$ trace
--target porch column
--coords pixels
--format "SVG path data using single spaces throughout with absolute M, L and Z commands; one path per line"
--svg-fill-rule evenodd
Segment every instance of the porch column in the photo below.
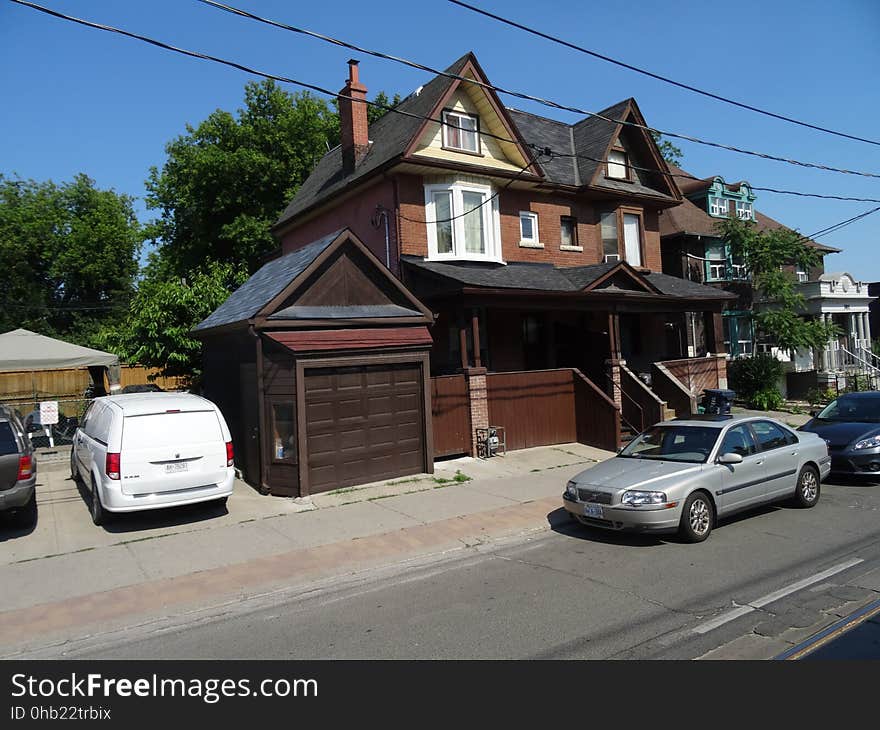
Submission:
M 618 410 L 622 412 L 621 369 L 621 364 L 624 364 L 624 361 L 612 358 L 605 361 L 607 374 L 610 382 L 609 383 L 610 391 L 609 395 L 614 402 Z
M 854 313 L 854 317 L 856 325 L 857 341 L 855 353 L 860 356 L 858 350 L 862 348 L 864 337 L 862 313 Z
M 609 351 L 610 357 L 605 362 L 608 383 L 604 385 L 603 390 L 606 390 L 618 409 L 622 411 L 621 373 L 620 366 L 622 362 L 620 339 L 619 316 L 617 312 L 609 312 L 608 319 Z
M 864 321 L 864 335 L 867 342 L 867 347 L 870 351 L 872 346 L 872 341 L 870 323 L 870 316 L 869 312 L 863 313 Z
M 477 310 L 473 310 L 471 320 L 474 355 L 474 362 L 475 368 L 481 368 L 481 348 L 480 343 L 479 320 Z
M 466 368 L 464 372 L 466 378 L 471 426 L 471 456 L 478 457 L 477 440 L 477 429 L 489 428 L 486 368 L 479 368 Z
M 465 325 L 460 325 L 459 329 L 460 349 L 460 354 L 461 368 L 465 371 L 469 365 L 469 361 L 467 345 L 467 335 Z
M 856 326 L 856 314 L 851 312 L 849 315 L 849 335 L 848 348 L 851 352 L 855 352 L 857 348 L 855 342 L 858 337 Z

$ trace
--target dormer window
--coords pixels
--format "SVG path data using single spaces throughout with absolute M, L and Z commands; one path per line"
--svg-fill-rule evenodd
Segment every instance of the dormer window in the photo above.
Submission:
M 710 197 L 709 213 L 714 216 L 727 217 L 729 209 L 729 201 L 723 198 L 715 197 Z
M 455 111 L 448 110 L 443 112 L 443 145 L 446 148 L 480 155 L 479 126 L 478 117 Z
M 753 207 L 751 202 L 743 201 L 736 201 L 736 215 L 738 219 L 745 220 L 753 220 Z
M 606 175 L 608 178 L 629 179 L 629 166 L 628 157 L 626 151 L 621 148 L 616 148 L 609 151 L 607 161 L 607 171 Z

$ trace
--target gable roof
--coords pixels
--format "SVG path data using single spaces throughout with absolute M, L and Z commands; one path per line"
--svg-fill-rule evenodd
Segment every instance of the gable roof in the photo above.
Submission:
M 493 89 L 484 89 L 501 117 L 511 129 L 513 139 L 522 143 L 523 152 L 547 183 L 578 187 L 590 186 L 651 197 L 670 203 L 678 199 L 678 190 L 673 185 L 668 194 L 641 184 L 637 181 L 595 180 L 601 162 L 583 159 L 587 157 L 602 161 L 622 126 L 591 115 L 573 125 L 501 105 Z M 407 151 L 417 140 L 432 114 L 455 86 L 466 82 L 443 75 L 438 75 L 402 101 L 394 111 L 387 112 L 369 127 L 370 148 L 351 174 L 343 174 L 341 147 L 333 148 L 321 159 L 287 206 L 273 227 L 277 230 L 293 218 L 366 180 L 372 175 L 406 157 Z M 472 70 L 477 78 L 486 79 L 473 53 L 469 52 L 455 61 L 443 73 L 459 76 Z M 632 114 L 643 123 L 635 101 L 630 97 L 598 113 L 613 120 Z M 573 157 L 558 157 L 535 164 L 535 155 L 526 148 L 533 143 Z M 660 166 L 666 163 L 656 154 Z

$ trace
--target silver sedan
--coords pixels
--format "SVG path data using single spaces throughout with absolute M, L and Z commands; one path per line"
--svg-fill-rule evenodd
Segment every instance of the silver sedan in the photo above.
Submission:
M 831 462 L 826 442 L 813 433 L 796 431 L 768 417 L 693 416 L 656 424 L 638 436 L 614 457 L 578 474 L 567 484 L 563 499 L 564 508 L 584 525 L 616 530 L 626 529 L 655 533 L 678 532 L 686 542 L 699 542 L 708 538 L 717 518 L 770 502 L 791 499 L 800 507 L 813 507 L 819 500 L 821 481 L 829 475 Z

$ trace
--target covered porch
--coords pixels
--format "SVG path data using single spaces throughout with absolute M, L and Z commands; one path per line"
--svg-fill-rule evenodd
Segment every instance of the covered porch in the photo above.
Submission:
M 404 259 L 404 280 L 436 316 L 430 362 L 433 376 L 479 370 L 489 374 L 573 369 L 609 398 L 621 415 L 623 429 L 635 432 L 656 421 L 691 412 L 700 393 L 679 377 L 682 362 L 687 361 L 687 323 L 696 316 L 704 322 L 709 352 L 722 355 L 720 368 L 713 362 L 714 383 L 706 381 L 706 387 L 726 386 L 722 316 L 724 305 L 734 295 L 670 276 L 635 269 L 624 263 L 565 268 L 550 265 L 513 263 L 506 265 L 426 262 L 420 259 Z

